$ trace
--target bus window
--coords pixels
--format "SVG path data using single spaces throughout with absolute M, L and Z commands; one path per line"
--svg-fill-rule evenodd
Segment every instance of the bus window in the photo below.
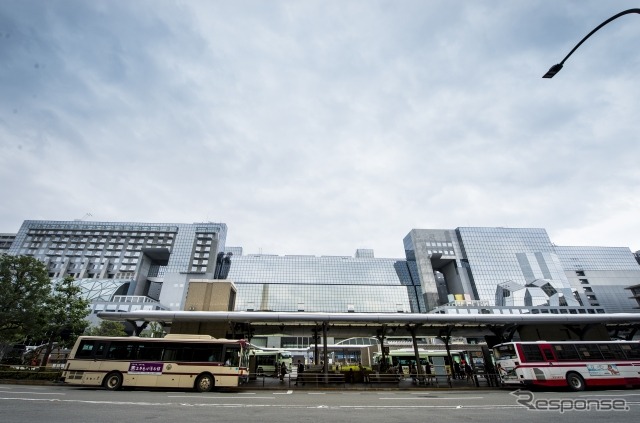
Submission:
M 91 340 L 86 340 L 82 341 L 76 352 L 75 357 L 76 358 L 90 358 L 92 357 L 94 353 L 95 341 Z
M 104 356 L 107 350 L 107 343 L 105 342 L 97 342 L 97 346 L 95 350 L 94 357 L 95 358 L 97 358 L 102 359 Z
M 238 348 L 227 347 L 225 350 L 224 357 L 225 357 L 224 361 L 224 365 L 227 366 L 231 366 L 235 367 L 238 366 L 239 361 L 240 349 Z
M 192 349 L 193 354 L 190 361 L 196 362 L 207 361 L 216 362 L 220 362 L 220 355 L 219 351 L 217 351 L 205 345 L 202 346 L 198 345 Z
M 640 359 L 640 343 L 635 343 L 631 344 L 627 344 L 621 346 L 627 358 L 628 359 L 634 359 L 632 360 Z
M 494 349 L 495 359 L 517 359 L 517 355 L 513 344 L 503 344 L 505 345 L 496 346 Z
M 180 361 L 178 358 L 178 354 L 180 350 L 181 350 L 179 345 L 171 344 L 167 344 L 164 349 L 162 356 L 162 361 Z
M 602 360 L 604 359 L 597 345 L 595 344 L 578 344 L 577 349 L 581 359 L 586 360 Z
M 563 344 L 565 345 L 557 344 L 553 345 L 558 360 L 562 361 L 579 360 L 579 356 L 574 344 Z
M 522 359 L 523 362 L 539 362 L 544 361 L 544 359 L 540 349 L 538 345 L 534 344 L 523 344 L 521 345 L 524 355 Z
M 137 352 L 137 360 L 155 361 L 159 361 L 162 359 L 163 345 L 159 343 L 144 343 L 138 345 Z
M 556 361 L 553 351 L 549 345 L 544 345 L 540 348 L 541 350 L 545 360 L 549 362 L 550 361 Z
M 599 344 L 600 351 L 604 358 L 605 359 L 625 359 L 625 355 L 619 345 L 615 344 Z
M 177 350 L 176 361 L 193 362 L 203 362 L 207 361 L 212 362 L 221 362 L 221 355 L 222 345 L 209 345 L 211 346 L 203 345 L 190 345 Z
M 124 360 L 132 358 L 133 344 L 125 342 L 112 342 L 108 349 L 107 355 L 106 359 L 119 360 Z
M 256 356 L 256 363 L 259 365 L 269 365 L 274 366 L 275 364 L 275 355 L 260 355 Z

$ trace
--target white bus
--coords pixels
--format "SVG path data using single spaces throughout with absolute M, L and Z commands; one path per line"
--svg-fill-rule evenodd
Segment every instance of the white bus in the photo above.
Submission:
M 586 387 L 625 386 L 640 385 L 640 341 L 610 341 L 592 342 L 572 341 L 552 342 L 540 341 L 538 342 L 513 342 L 500 344 L 493 347 L 496 369 L 504 385 L 554 387 L 566 387 L 575 391 L 583 391 Z
M 266 375 L 275 376 L 279 374 L 281 363 L 284 362 L 289 373 L 292 371 L 292 363 L 293 357 L 290 351 L 279 349 L 252 349 L 250 353 L 250 359 L 255 356 L 255 364 L 252 364 L 252 371 L 255 365 L 255 372 L 258 375 Z
M 162 338 L 116 337 L 82 336 L 78 338 L 67 359 L 62 376 L 65 383 L 72 385 L 101 386 L 109 390 L 117 390 L 123 387 L 149 387 L 194 389 L 199 392 L 207 392 L 216 387 L 238 386 L 248 380 L 247 342 L 243 340 L 218 339 L 205 335 L 182 335 L 172 334 Z

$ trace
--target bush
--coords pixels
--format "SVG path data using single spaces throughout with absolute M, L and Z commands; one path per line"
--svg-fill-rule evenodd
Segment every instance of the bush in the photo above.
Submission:
M 50 369 L 45 369 L 28 367 L 8 366 L 0 366 L 0 379 L 9 380 L 36 381 L 57 381 L 61 378 L 62 372 Z

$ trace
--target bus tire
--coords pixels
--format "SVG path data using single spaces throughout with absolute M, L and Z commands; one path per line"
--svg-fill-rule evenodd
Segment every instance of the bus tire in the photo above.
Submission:
M 107 374 L 104 379 L 102 384 L 104 388 L 108 390 L 115 391 L 121 389 L 123 382 L 123 375 L 119 372 L 112 372 Z
M 214 381 L 213 377 L 209 374 L 200 374 L 196 380 L 195 385 L 195 390 L 198 392 L 209 392 L 213 389 L 214 385 Z
M 583 377 L 579 374 L 575 372 L 569 372 L 566 376 L 566 380 L 569 387 L 572 391 L 576 392 L 584 390 L 586 386 Z

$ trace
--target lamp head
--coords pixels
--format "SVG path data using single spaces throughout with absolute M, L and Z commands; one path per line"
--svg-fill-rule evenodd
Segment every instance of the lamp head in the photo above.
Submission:
M 549 70 L 542 78 L 551 78 L 560 71 L 563 67 L 563 65 L 561 64 L 554 64 Z

